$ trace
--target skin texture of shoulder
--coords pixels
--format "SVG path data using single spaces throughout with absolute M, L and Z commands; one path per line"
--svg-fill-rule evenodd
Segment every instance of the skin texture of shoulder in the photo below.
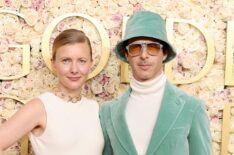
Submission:
M 38 135 L 42 133 L 45 127 L 46 121 L 46 115 L 44 107 L 40 100 L 36 98 L 30 101 L 13 115 L 7 122 L 0 126 L 0 138 L 1 136 L 0 143 L 0 150 L 3 150 L 7 148 L 13 144 L 18 140 L 24 136 L 24 135 L 29 133 L 30 131 L 34 132 L 35 130 L 35 134 L 39 134 Z M 0 154 L 1 155 L 1 151 Z

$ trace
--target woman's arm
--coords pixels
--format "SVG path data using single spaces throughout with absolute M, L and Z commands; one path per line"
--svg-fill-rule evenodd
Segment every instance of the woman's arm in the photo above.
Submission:
M 19 110 L 7 121 L 0 126 L 0 155 L 2 155 L 2 151 L 6 149 L 12 145 L 26 134 L 27 134 L 31 131 L 36 128 L 42 128 L 42 132 L 43 131 L 46 123 L 46 115 L 45 110 L 43 105 L 39 99 L 35 99 L 29 102 Z

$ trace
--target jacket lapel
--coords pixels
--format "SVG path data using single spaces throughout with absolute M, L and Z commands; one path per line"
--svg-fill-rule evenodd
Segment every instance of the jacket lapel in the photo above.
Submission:
M 157 121 L 156 121 L 155 125 L 150 142 L 150 143 L 147 150 L 147 155 L 152 155 L 158 149 L 160 145 L 163 141 L 166 136 L 169 132 L 177 119 L 183 108 L 184 104 L 183 100 L 181 101 L 179 100 L 178 95 L 176 92 L 175 88 L 167 81 L 164 92 L 164 94 L 158 117 Z
M 128 102 L 129 96 L 131 92 L 131 89 L 129 89 L 123 96 L 116 101 L 117 103 L 111 109 L 111 118 L 115 133 L 118 139 L 120 144 L 125 150 L 130 155 L 137 155 L 137 151 L 136 150 L 131 136 L 129 131 L 125 117 L 125 114 L 126 106 Z

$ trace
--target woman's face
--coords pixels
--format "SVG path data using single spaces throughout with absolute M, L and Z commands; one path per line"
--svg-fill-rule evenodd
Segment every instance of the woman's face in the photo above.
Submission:
M 67 44 L 58 48 L 56 52 L 55 60 L 53 60 L 53 65 L 55 72 L 57 75 L 59 82 L 59 88 L 64 91 L 67 92 L 80 92 L 82 86 L 85 82 L 90 71 L 91 66 L 92 64 L 90 52 L 90 48 L 86 42 L 82 43 Z

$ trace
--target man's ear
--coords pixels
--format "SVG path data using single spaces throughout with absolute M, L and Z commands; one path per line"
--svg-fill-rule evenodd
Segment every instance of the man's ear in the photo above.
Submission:
M 165 61 L 168 55 L 168 51 L 165 49 L 163 49 L 163 61 Z
M 163 57 L 163 61 L 165 61 L 167 57 L 167 53 L 165 53 Z
M 125 52 L 125 57 L 128 62 L 128 54 L 129 53 Z

